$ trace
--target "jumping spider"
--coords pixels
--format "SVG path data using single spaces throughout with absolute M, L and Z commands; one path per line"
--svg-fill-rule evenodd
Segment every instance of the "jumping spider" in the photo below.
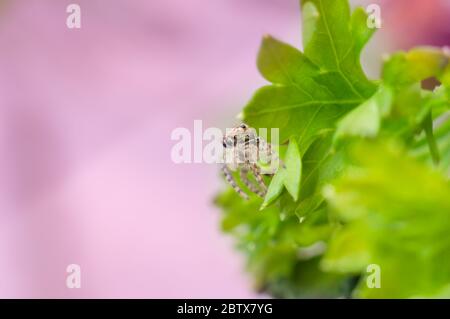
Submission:
M 256 130 L 245 124 L 242 124 L 226 132 L 223 138 L 224 156 L 224 164 L 222 168 L 224 174 L 227 181 L 242 198 L 248 200 L 249 196 L 240 188 L 233 177 L 231 172 L 239 170 L 241 180 L 248 189 L 259 196 L 264 197 L 267 191 L 267 187 L 264 182 L 262 174 L 274 175 L 274 171 L 264 172 L 258 164 L 262 161 L 272 163 L 273 160 L 279 160 L 273 151 L 271 145 L 256 134 Z M 252 173 L 257 183 L 253 183 L 248 177 L 248 172 Z

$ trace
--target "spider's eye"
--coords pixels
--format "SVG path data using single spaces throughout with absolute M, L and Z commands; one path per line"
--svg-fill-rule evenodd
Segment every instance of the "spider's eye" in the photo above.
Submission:
M 247 128 L 247 125 L 246 124 L 242 124 L 241 123 L 240 128 L 245 129 Z
M 223 147 L 226 148 L 227 146 L 226 142 L 224 140 L 223 142 Z

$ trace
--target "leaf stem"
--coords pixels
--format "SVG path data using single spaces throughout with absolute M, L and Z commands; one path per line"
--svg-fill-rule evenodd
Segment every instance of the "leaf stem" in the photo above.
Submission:
M 424 121 L 424 128 L 431 156 L 435 165 L 438 165 L 440 161 L 440 156 L 436 141 L 433 134 L 433 122 L 431 112 L 431 110 L 426 117 Z

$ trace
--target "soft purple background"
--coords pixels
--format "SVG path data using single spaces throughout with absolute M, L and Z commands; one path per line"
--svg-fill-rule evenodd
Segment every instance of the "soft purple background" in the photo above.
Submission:
M 3 1 L 0 10 L 0 145 L 1 149 L 0 168 L 0 297 L 253 297 L 250 280 L 245 277 L 243 260 L 234 252 L 232 242 L 218 231 L 219 212 L 212 204 L 212 198 L 221 188 L 216 165 L 174 165 L 170 158 L 170 132 L 179 125 L 192 129 L 194 119 L 202 119 L 206 125 L 234 124 L 234 117 L 254 89 L 262 83 L 255 67 L 255 57 L 262 35 L 269 31 L 299 45 L 299 13 L 296 1 L 244 1 L 240 0 L 206 1 L 193 0 L 147 1 L 128 1 L 94 0 L 76 1 L 82 8 L 82 30 L 66 29 L 66 7 L 71 1 Z M 80 264 L 82 272 L 82 289 L 67 289 L 65 283 L 67 264 Z
M 0 297 L 182 297 L 254 297 L 249 276 L 244 273 L 244 260 L 233 250 L 232 240 L 219 232 L 219 211 L 212 204 L 212 197 L 223 187 L 215 165 L 176 165 L 170 161 L 170 132 L 177 127 L 193 128 L 193 119 L 202 119 L 205 126 L 228 126 L 236 123 L 235 116 L 256 88 L 263 83 L 255 67 L 256 54 L 262 35 L 270 33 L 296 46 L 301 44 L 298 1 L 294 0 L 168 0 L 74 0 L 0 0 Z M 66 6 L 74 1 L 82 7 L 82 30 L 66 29 Z M 68 289 L 65 284 L 67 264 L 80 264 L 82 272 L 82 289 Z

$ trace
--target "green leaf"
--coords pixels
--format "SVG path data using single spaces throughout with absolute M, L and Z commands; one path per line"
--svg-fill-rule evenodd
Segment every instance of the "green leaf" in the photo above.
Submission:
M 301 188 L 300 200 L 305 200 L 311 197 L 321 196 L 321 188 L 341 173 L 344 159 L 342 151 L 333 149 L 332 146 L 332 141 L 333 135 L 329 132 L 321 135 L 313 142 L 308 150 L 303 157 L 303 172 Z M 316 201 L 320 201 L 318 197 Z
M 281 194 L 284 188 L 285 170 L 283 169 L 279 169 L 272 179 L 270 184 L 269 185 L 266 195 L 260 209 L 262 210 L 275 201 Z
M 359 59 L 359 55 L 364 45 L 369 39 L 374 30 L 368 28 L 361 9 L 356 10 L 351 18 L 348 1 L 344 0 L 336 0 L 332 1 L 320 0 L 302 0 L 302 8 L 313 5 L 317 10 L 319 16 L 316 23 L 315 31 L 305 47 L 305 54 L 312 62 L 320 67 L 324 71 L 333 71 L 343 82 L 347 83 L 347 89 L 355 95 L 365 99 L 373 93 L 375 87 L 366 77 L 360 65 Z
M 385 63 L 383 69 L 383 78 L 386 83 L 393 86 L 407 86 L 424 80 L 431 77 L 435 77 L 438 79 L 442 79 L 447 77 L 446 70 L 448 70 L 449 61 L 450 57 L 448 53 L 442 49 L 439 49 L 431 47 L 420 47 L 407 52 L 399 52 L 390 56 Z
M 308 2 L 303 5 L 302 9 L 303 29 L 302 27 L 303 35 L 303 43 L 305 47 L 306 47 L 313 36 L 316 30 L 317 23 L 320 15 L 319 12 L 313 3 L 309 2 Z
M 283 43 L 268 35 L 263 38 L 257 61 L 257 65 L 260 72 L 267 80 L 275 84 L 279 84 L 288 86 L 291 85 L 295 86 L 305 82 L 309 83 L 309 85 L 314 85 L 314 82 L 308 78 L 317 74 L 317 68 L 299 51 L 295 48 L 287 44 Z M 301 87 L 296 88 L 301 91 Z M 309 93 L 305 92 L 306 96 Z
M 448 63 L 442 75 L 441 80 L 442 84 L 450 88 L 450 63 Z M 447 57 L 450 55 L 449 51 L 447 50 L 448 51 L 444 51 Z
M 372 137 L 377 136 L 381 125 L 382 117 L 388 115 L 390 111 L 393 97 L 393 93 L 390 88 L 384 86 L 380 86 L 379 90 L 369 99 L 348 114 L 339 122 L 335 136 L 335 141 L 349 136 Z
M 340 283 L 346 278 L 342 275 L 325 274 L 318 269 L 318 257 L 312 251 L 321 247 L 306 247 L 319 240 L 329 237 L 330 230 L 323 215 L 318 215 L 306 222 L 300 224 L 297 218 L 288 218 L 281 219 L 277 207 L 269 207 L 259 212 L 260 199 L 253 197 L 248 201 L 240 200 L 239 195 L 230 189 L 217 196 L 215 203 L 224 210 L 224 216 L 222 220 L 222 229 L 235 237 L 238 248 L 246 254 L 248 268 L 254 276 L 256 286 L 261 289 L 267 290 L 278 296 L 311 296 L 316 295 L 341 296 Z M 305 246 L 305 250 L 301 250 L 302 259 L 299 259 L 299 249 L 298 245 Z M 309 265 L 316 265 L 311 270 Z M 306 285 L 312 290 L 305 290 Z M 280 288 L 281 282 L 284 289 Z
M 254 128 L 279 128 L 282 143 L 292 136 L 297 138 L 301 152 L 305 151 L 317 134 L 325 130 L 333 129 L 337 120 L 373 94 L 376 88 L 375 84 L 368 80 L 361 68 L 359 60 L 360 51 L 373 32 L 367 28 L 361 10 L 357 10 L 350 24 L 350 10 L 345 0 L 337 0 L 325 5 L 320 1 L 303 1 L 303 16 L 307 24 L 305 29 L 307 46 L 304 53 L 269 36 L 264 37 L 258 57 L 258 67 L 262 75 L 273 84 L 259 89 L 243 110 L 244 120 Z M 348 20 L 337 18 L 337 14 L 348 16 Z
M 355 9 L 351 17 L 351 28 L 353 37 L 355 42 L 354 47 L 355 45 L 355 54 L 359 54 L 363 48 L 367 43 L 375 32 L 375 28 L 367 28 L 367 22 L 368 16 L 363 8 L 360 7 Z
M 339 273 L 349 273 L 358 274 L 365 270 L 370 261 L 369 244 L 365 235 L 366 231 L 365 225 L 360 223 L 354 223 L 336 231 L 330 242 L 330 245 L 324 257 L 321 262 L 321 268 L 325 271 L 329 271 Z
M 288 149 L 286 153 L 285 166 L 286 164 L 286 171 L 284 177 L 284 184 L 290 195 L 293 197 L 294 201 L 297 201 L 299 196 L 302 166 L 300 152 L 296 140 L 292 139 L 289 144 Z
M 336 297 L 383 298 L 430 297 L 450 296 L 450 169 L 450 67 L 448 50 L 425 47 L 392 54 L 384 63 L 380 80 L 373 82 L 367 79 L 360 64 L 360 55 L 375 30 L 367 27 L 367 15 L 361 7 L 351 12 L 348 0 L 302 0 L 303 36 L 304 52 L 268 36 L 263 38 L 257 61 L 259 72 L 270 83 L 257 91 L 242 112 L 245 121 L 254 128 L 279 128 L 280 144 L 290 143 L 281 157 L 286 164 L 271 179 L 265 199 L 253 195 L 245 202 L 230 188 L 217 198 L 216 204 L 223 209 L 222 229 L 233 235 L 240 250 L 244 252 L 257 288 L 278 297 Z M 368 264 L 378 264 L 381 268 L 381 289 L 369 289 L 366 283 Z M 431 77 L 438 86 L 434 90 L 428 89 Z M 242 183 L 235 172 L 236 183 L 242 187 Z
M 316 257 L 310 260 L 299 262 L 296 265 L 290 277 L 280 279 L 274 282 L 270 283 L 269 288 L 273 296 L 277 298 L 338 298 L 347 297 L 349 293 L 347 287 L 352 285 L 348 277 L 324 272 L 318 267 L 320 259 Z
M 300 187 L 302 167 L 300 152 L 296 142 L 293 138 L 289 143 L 285 158 L 285 167 L 280 167 L 272 179 L 262 205 L 261 204 L 261 209 L 263 209 L 275 201 L 281 194 L 284 187 L 285 187 L 294 200 L 297 201 L 299 193 Z
M 352 150 L 353 165 L 349 167 L 348 172 L 334 183 L 332 189 L 326 192 L 328 200 L 345 224 L 340 235 L 331 240 L 330 248 L 324 261 L 327 269 L 352 273 L 371 263 L 378 264 L 381 268 L 381 288 L 377 289 L 368 288 L 363 277 L 355 293 L 357 297 L 372 297 L 399 298 L 412 297 L 420 293 L 432 293 L 446 286 L 450 281 L 450 241 L 447 235 L 450 230 L 450 184 L 443 176 L 424 165 L 406 156 L 401 147 L 395 143 L 381 142 L 371 143 L 365 142 L 356 144 Z

